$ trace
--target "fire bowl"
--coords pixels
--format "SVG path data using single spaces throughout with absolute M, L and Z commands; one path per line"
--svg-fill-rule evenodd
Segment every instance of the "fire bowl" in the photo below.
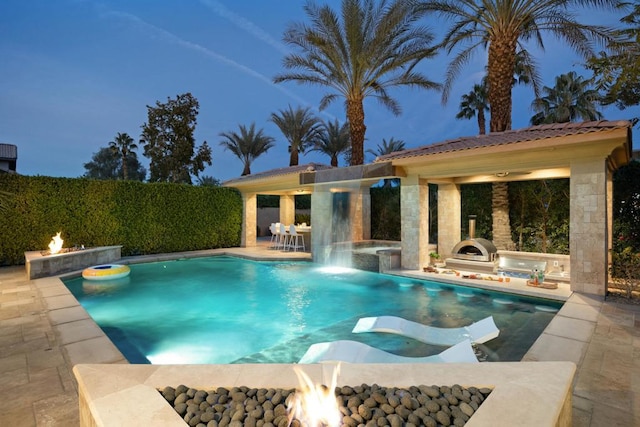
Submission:
M 144 425 L 185 427 L 185 422 L 157 390 L 180 384 L 199 389 L 210 390 L 218 387 L 299 388 L 294 366 L 301 368 L 314 383 L 330 385 L 336 363 L 303 365 L 277 364 L 193 365 L 128 365 L 122 364 L 76 365 L 73 369 L 78 385 L 81 426 L 109 426 Z M 376 384 L 387 387 L 407 387 L 423 385 L 460 385 L 464 387 L 486 387 L 494 389 L 467 423 L 467 427 L 506 425 L 531 426 L 570 426 L 572 421 L 571 387 L 576 368 L 572 362 L 508 362 L 504 363 L 459 364 L 342 364 L 337 380 L 337 386 L 368 384 Z

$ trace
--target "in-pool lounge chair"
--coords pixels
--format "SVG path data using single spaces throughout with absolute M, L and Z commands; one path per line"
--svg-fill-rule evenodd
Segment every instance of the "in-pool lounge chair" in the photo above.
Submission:
M 307 351 L 298 363 L 304 363 L 337 362 L 339 361 L 351 363 L 479 363 L 469 340 L 465 340 L 449 348 L 438 354 L 425 357 L 409 357 L 392 354 L 357 341 L 345 340 L 338 341 L 317 343 L 310 346 Z
M 372 317 L 360 318 L 357 323 L 352 332 L 354 333 L 373 332 L 381 332 L 397 334 L 409 337 L 428 344 L 447 346 L 455 345 L 465 340 L 480 344 L 495 338 L 499 335 L 499 330 L 495 324 L 492 315 L 486 318 L 465 327 L 453 328 L 442 328 L 430 326 L 411 321 L 400 317 L 392 316 L 382 316 L 378 317 Z

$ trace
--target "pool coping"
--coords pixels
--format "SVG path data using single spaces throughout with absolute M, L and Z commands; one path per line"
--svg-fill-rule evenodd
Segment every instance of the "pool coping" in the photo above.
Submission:
M 128 364 L 126 359 L 95 323 L 62 282 L 62 278 L 77 276 L 82 272 L 74 272 L 54 277 L 35 280 L 49 310 L 48 314 L 56 334 L 60 339 L 71 365 L 86 364 Z M 566 301 L 563 307 L 525 355 L 521 361 L 567 361 L 577 365 L 584 355 L 590 336 L 588 332 L 593 331 L 602 300 L 594 296 L 572 294 Z M 275 254 L 270 258 L 259 255 L 249 255 L 237 250 L 212 250 L 183 253 L 155 255 L 122 259 L 127 263 L 149 262 L 218 255 L 240 256 L 244 258 L 258 260 L 293 260 L 282 254 Z M 412 272 L 404 271 L 407 277 L 430 278 L 421 272 Z M 578 337 L 573 336 L 576 328 L 585 332 Z M 470 281 L 472 285 L 489 285 L 476 280 Z M 493 362 L 490 364 L 517 363 L 523 362 Z M 148 365 L 130 365 L 134 366 L 150 366 Z M 455 277 L 449 279 L 456 282 Z

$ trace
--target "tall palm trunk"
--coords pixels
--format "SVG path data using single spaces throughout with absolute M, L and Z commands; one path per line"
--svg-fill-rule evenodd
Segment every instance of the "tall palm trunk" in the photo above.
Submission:
M 493 64 L 493 67 L 489 67 L 488 78 L 488 98 L 491 110 L 490 125 L 490 132 L 501 132 L 511 129 L 512 99 L 511 94 L 513 82 L 513 73 L 516 61 L 516 50 L 518 35 L 514 33 L 513 37 L 497 37 L 491 41 L 489 48 L 489 64 Z M 516 249 L 512 239 L 509 212 L 508 183 L 496 183 L 492 185 L 493 242 L 498 249 L 509 250 Z
M 292 145 L 291 147 L 290 160 L 290 165 L 288 166 L 297 166 L 299 163 L 299 152 L 298 148 Z
M 331 155 L 331 166 L 336 167 L 338 167 L 338 158 L 336 154 L 332 154 L 334 155 Z
M 494 182 L 492 185 L 492 205 L 493 227 L 493 242 L 497 249 L 502 250 L 514 250 L 515 246 L 512 240 L 509 213 L 509 206 L 508 183 L 504 182 Z
M 365 117 L 362 98 L 356 99 L 347 99 L 347 118 L 349 122 L 352 152 L 351 157 L 351 165 L 362 165 L 364 162 L 364 143 L 366 128 L 364 121 Z
M 516 58 L 517 34 L 512 37 L 497 37 L 490 42 L 488 63 L 493 64 L 488 71 L 488 99 L 491 111 L 490 124 L 490 132 L 500 132 L 511 129 L 512 98 L 511 94 L 513 82 L 513 71 L 515 68 Z
M 484 112 L 484 110 L 480 109 L 477 114 L 477 118 L 479 129 L 479 134 L 481 135 L 485 135 L 486 131 L 486 120 Z
M 128 154 L 127 150 L 123 149 L 122 152 L 122 165 L 123 175 L 123 179 L 126 180 L 128 179 L 127 158 L 127 154 Z

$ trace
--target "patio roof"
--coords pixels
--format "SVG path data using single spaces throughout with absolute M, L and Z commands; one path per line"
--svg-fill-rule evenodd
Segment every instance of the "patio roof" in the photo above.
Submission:
M 595 121 L 593 122 L 553 124 L 474 136 L 462 137 L 393 153 L 377 158 L 376 162 L 391 162 L 394 166 L 405 169 L 407 173 L 418 174 L 435 182 L 441 181 L 462 183 L 507 180 L 553 178 L 568 177 L 571 160 L 577 157 L 589 157 L 603 154 L 608 155 L 614 169 L 627 163 L 631 156 L 631 121 Z
M 225 181 L 222 185 L 236 188 L 245 193 L 288 195 L 312 193 L 314 185 L 360 180 L 365 185 L 370 185 L 383 178 L 417 175 L 433 183 L 467 183 L 564 178 L 569 178 L 571 161 L 577 158 L 609 157 L 610 167 L 615 170 L 631 160 L 631 121 L 594 121 L 592 122 L 552 124 L 473 136 L 461 137 L 401 151 L 378 157 L 373 164 L 336 168 L 326 165 L 313 163 L 270 170 Z
M 291 194 L 291 195 L 308 193 L 312 192 L 312 185 L 301 185 L 299 177 L 301 173 L 334 169 L 332 166 L 315 163 L 306 164 L 275 169 L 253 174 L 246 175 L 223 182 L 223 186 L 236 188 L 244 193 L 252 193 L 282 195 Z

